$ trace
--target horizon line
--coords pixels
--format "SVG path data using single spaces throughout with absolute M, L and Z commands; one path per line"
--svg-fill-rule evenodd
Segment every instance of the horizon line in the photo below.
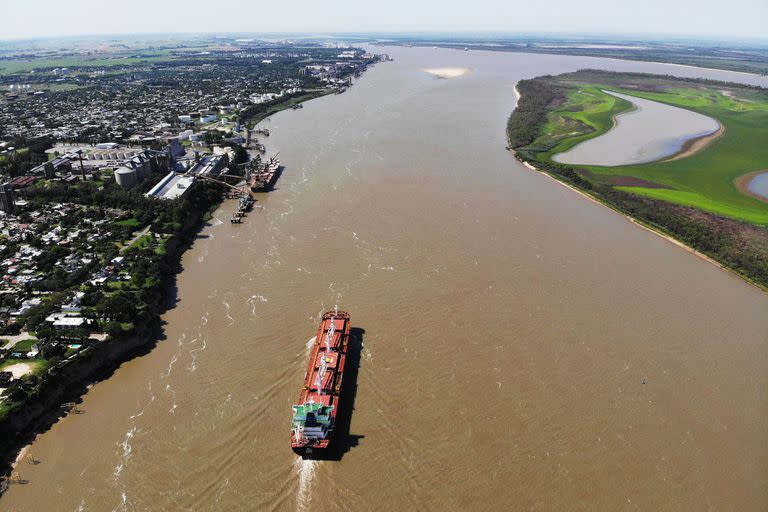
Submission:
M 256 36 L 260 35 L 273 36 L 298 36 L 322 38 L 326 37 L 337 38 L 353 36 L 357 37 L 368 36 L 440 36 L 446 39 L 453 39 L 470 36 L 526 38 L 524 37 L 561 38 L 569 37 L 590 38 L 610 37 L 622 40 L 638 38 L 648 41 L 662 42 L 667 41 L 729 42 L 758 43 L 768 44 L 768 38 L 755 35 L 709 35 L 697 33 L 647 32 L 576 31 L 518 31 L 487 29 L 453 29 L 428 29 L 420 30 L 365 30 L 361 31 L 341 30 L 312 31 L 300 30 L 265 31 L 184 31 L 162 32 L 156 31 L 134 32 L 94 33 L 0 37 L 0 42 L 42 41 L 59 39 L 76 40 L 80 38 L 110 38 L 160 36 L 196 36 L 223 37 L 239 35 Z

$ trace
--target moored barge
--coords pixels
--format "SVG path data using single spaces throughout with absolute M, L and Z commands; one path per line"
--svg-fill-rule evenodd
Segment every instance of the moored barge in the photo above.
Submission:
M 281 173 L 283 168 L 280 164 L 280 160 L 276 156 L 271 158 L 266 164 L 262 164 L 252 171 L 248 177 L 248 184 L 252 192 L 263 192 L 271 190 L 274 186 Z

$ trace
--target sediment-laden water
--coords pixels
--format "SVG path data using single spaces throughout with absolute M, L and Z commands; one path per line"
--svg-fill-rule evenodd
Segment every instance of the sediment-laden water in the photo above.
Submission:
M 344 95 L 325 97 L 271 118 L 269 150 L 279 151 L 286 168 L 276 191 L 262 197 L 263 212 L 253 212 L 242 226 L 226 222 L 235 203 L 227 201 L 184 256 L 176 307 L 165 315 L 165 338 L 147 355 L 125 364 L 108 380 L 94 386 L 80 406 L 85 413 L 64 418 L 32 445 L 31 452 L 41 464 L 19 466 L 27 485 L 15 485 L 0 501 L 0 509 L 17 511 L 64 510 L 509 510 L 524 509 L 765 510 L 768 496 L 768 296 L 725 271 L 628 222 L 623 217 L 520 165 L 505 148 L 505 123 L 515 101 L 513 88 L 518 79 L 591 67 L 671 73 L 767 83 L 768 78 L 674 66 L 559 56 L 405 48 L 388 50 L 396 61 L 375 66 Z M 353 326 L 364 330 L 348 450 L 339 461 L 301 461 L 289 447 L 290 406 L 302 386 L 309 341 L 323 312 L 336 304 L 351 312 Z M 434 67 L 469 67 L 468 75 L 440 80 L 421 70 Z
M 568 164 L 597 165 L 613 166 L 645 163 L 669 157 L 681 151 L 686 142 L 716 132 L 721 125 L 714 119 L 692 111 L 637 97 L 605 90 L 606 93 L 626 100 L 634 105 L 634 110 L 620 114 L 615 119 L 615 126 L 604 134 L 579 144 L 567 151 L 553 156 L 555 161 Z

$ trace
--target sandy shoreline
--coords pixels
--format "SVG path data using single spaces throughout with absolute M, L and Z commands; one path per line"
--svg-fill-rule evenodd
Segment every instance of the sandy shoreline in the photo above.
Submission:
M 717 123 L 718 128 L 713 132 L 687 140 L 682 145 L 681 149 L 671 155 L 662 157 L 649 161 L 636 164 L 619 164 L 622 165 L 642 165 L 673 161 L 688 157 L 704 149 L 713 141 L 721 136 L 725 132 L 725 128 L 719 120 L 709 117 Z M 630 101 L 633 109 L 613 115 L 611 128 L 596 137 L 602 137 L 618 127 L 621 116 L 642 110 L 641 106 Z M 583 141 L 564 152 L 558 153 L 552 156 L 552 160 L 559 163 L 564 163 L 557 158 L 569 153 L 577 147 L 587 141 Z M 615 96 L 611 91 L 604 90 L 602 92 Z M 608 167 L 613 167 L 616 165 L 608 165 Z
M 684 143 L 682 148 L 676 153 L 666 158 L 659 160 L 659 162 L 666 162 L 673 161 L 688 157 L 704 149 L 712 142 L 721 136 L 725 133 L 725 128 L 720 122 L 716 120 L 718 124 L 719 128 L 715 131 L 709 134 L 690 139 Z
M 734 180 L 735 185 L 739 191 L 746 195 L 761 201 L 768 203 L 768 198 L 752 192 L 748 188 L 751 181 L 757 176 L 768 172 L 768 169 L 763 169 L 746 174 L 739 177 Z
M 455 67 L 443 67 L 439 68 L 424 68 L 423 71 L 432 75 L 438 78 L 447 79 L 460 77 L 465 75 L 469 73 L 469 69 L 465 68 Z
M 765 291 L 764 289 L 747 278 L 741 275 L 705 254 L 695 249 L 667 234 L 647 225 L 641 221 L 630 216 L 616 209 L 609 204 L 599 200 L 587 193 L 573 186 L 558 179 L 547 172 L 540 169 L 525 161 L 519 160 L 524 166 L 545 176 L 559 184 L 579 194 L 592 202 L 608 208 L 620 215 L 636 226 L 656 235 L 694 255 L 744 280 L 749 284 L 761 290 Z M 516 154 L 514 150 L 511 150 L 513 154 Z
M 12 469 L 14 469 L 15 470 L 18 465 L 23 459 L 27 454 L 32 445 L 31 443 L 26 445 L 19 451 L 19 452 L 15 460 L 12 465 Z

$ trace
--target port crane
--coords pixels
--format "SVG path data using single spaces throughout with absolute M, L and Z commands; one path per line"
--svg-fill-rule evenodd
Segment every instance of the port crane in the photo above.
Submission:
M 233 185 L 224 180 L 223 178 L 234 178 L 243 180 L 242 176 L 233 175 L 225 173 L 221 173 L 216 176 L 203 175 L 197 174 L 191 174 L 188 172 L 173 171 L 176 175 L 193 178 L 195 180 L 201 180 L 220 183 L 227 187 L 232 194 L 237 197 L 241 197 L 250 196 L 250 193 L 244 187 L 245 183 L 238 183 L 237 185 Z
M 230 221 L 234 224 L 241 224 L 247 212 L 255 208 L 263 210 L 263 206 L 255 204 L 256 200 L 251 193 L 247 181 L 248 175 L 244 176 L 236 175 L 223 172 L 215 175 L 203 174 L 198 172 L 194 172 L 190 169 L 185 171 L 172 171 L 175 175 L 190 178 L 194 181 L 200 180 L 222 184 L 228 189 L 228 197 L 239 199 L 238 204 L 232 214 Z M 258 165 L 261 160 L 259 155 L 253 160 L 237 167 L 248 165 L 253 166 Z M 225 178 L 233 178 L 237 180 L 236 184 L 229 183 Z

